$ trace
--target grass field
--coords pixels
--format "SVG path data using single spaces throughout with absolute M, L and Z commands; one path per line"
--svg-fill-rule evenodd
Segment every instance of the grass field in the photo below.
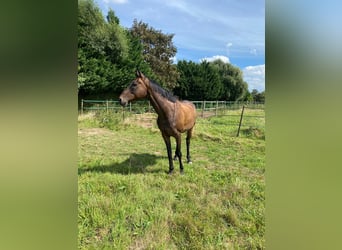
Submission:
M 165 146 L 159 131 L 155 124 L 154 115 L 130 116 L 122 122 L 122 116 L 104 115 L 95 116 L 83 115 L 78 118 L 79 156 L 78 175 L 79 179 L 78 192 L 78 244 L 80 249 L 265 249 L 265 132 L 264 123 L 258 128 L 249 127 L 242 129 L 240 138 L 235 137 L 237 128 L 226 125 L 228 117 L 214 117 L 210 119 L 198 119 L 191 145 L 192 165 L 184 163 L 185 175 L 180 175 L 178 162 L 175 162 L 174 175 L 168 176 L 168 163 Z M 185 156 L 185 136 L 183 136 L 182 152 Z M 147 121 L 153 119 L 152 123 Z

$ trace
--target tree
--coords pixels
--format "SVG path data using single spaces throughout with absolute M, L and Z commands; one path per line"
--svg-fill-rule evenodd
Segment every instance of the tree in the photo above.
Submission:
M 115 16 L 115 12 L 111 9 L 110 9 L 107 15 L 107 22 L 110 23 L 116 23 L 118 26 L 120 23 L 120 22 L 119 18 Z
M 134 76 L 134 72 L 138 66 L 147 72 L 151 72 L 147 63 L 143 61 L 142 48 L 126 29 L 120 26 L 119 18 L 115 16 L 114 10 L 109 10 L 105 20 L 100 10 L 92 0 L 80 0 L 78 11 L 78 88 L 80 94 L 101 93 L 109 92 L 116 96 L 128 83 Z
M 96 57 L 103 54 L 103 40 L 105 31 L 104 28 L 105 23 L 100 9 L 96 6 L 92 0 L 80 0 L 78 3 L 78 48 L 81 49 L 91 56 Z
M 180 74 L 180 78 L 177 86 L 174 90 L 175 94 L 185 99 L 185 98 L 201 100 L 225 100 L 232 101 L 245 100 L 248 93 L 248 84 L 242 80 L 242 71 L 238 68 L 228 63 L 225 63 L 219 60 L 210 63 L 205 61 L 198 64 L 193 62 L 179 61 L 177 65 L 177 68 Z
M 172 90 L 176 85 L 179 75 L 176 68 L 172 63 L 172 59 L 176 54 L 177 50 L 172 41 L 174 34 L 164 34 L 160 31 L 148 26 L 148 24 L 134 20 L 131 30 L 132 37 L 137 39 L 141 42 L 143 51 L 142 51 L 144 59 L 150 66 L 155 76 L 157 81 L 163 86 L 170 90 Z
M 174 89 L 174 93 L 183 99 L 202 100 L 217 100 L 222 93 L 223 86 L 220 80 L 219 74 L 216 68 L 212 64 L 205 61 L 199 64 L 192 62 L 193 61 L 188 62 L 183 60 L 177 63 L 177 68 L 180 74 L 180 77 L 178 81 L 178 86 Z
M 253 97 L 251 93 L 247 90 L 243 99 L 242 100 L 244 101 L 253 102 Z
M 253 95 L 253 99 L 255 102 L 259 102 L 264 103 L 265 101 L 265 93 L 264 91 L 259 93 L 257 89 L 253 89 L 251 93 L 252 97 Z
M 258 97 L 256 101 L 258 102 L 265 103 L 265 91 L 261 91 L 263 92 L 259 93 Z
M 243 79 L 242 71 L 237 67 L 236 67 L 229 63 L 225 63 L 218 59 L 218 60 L 213 61 L 212 63 L 218 70 L 221 81 L 223 85 L 223 89 L 222 94 L 220 97 L 221 100 L 225 100 L 234 101 L 242 100 L 245 96 L 247 91 L 248 91 L 248 85 Z
M 127 59 L 129 49 L 127 36 L 125 31 L 119 24 L 119 20 L 117 16 L 116 18 L 114 11 L 110 9 L 107 16 L 106 33 L 105 40 L 105 45 L 104 50 L 106 55 L 110 61 L 114 64 L 118 64 L 122 63 L 123 60 Z
M 203 62 L 199 64 L 199 68 L 200 72 L 199 77 L 199 89 L 201 89 L 203 93 L 201 99 L 204 100 L 217 100 L 220 96 L 222 94 L 223 86 L 221 81 L 220 80 L 219 72 L 217 70 L 211 63 L 204 61 Z

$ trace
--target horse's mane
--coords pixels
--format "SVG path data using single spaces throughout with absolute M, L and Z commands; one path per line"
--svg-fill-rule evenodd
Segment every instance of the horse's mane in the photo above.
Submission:
M 158 93 L 165 98 L 174 103 L 179 99 L 176 97 L 168 91 L 164 89 L 158 84 L 155 82 L 151 80 L 150 81 L 151 85 L 153 90 Z

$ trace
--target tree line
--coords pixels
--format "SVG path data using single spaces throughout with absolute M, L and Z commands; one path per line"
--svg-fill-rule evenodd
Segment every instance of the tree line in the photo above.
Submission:
M 265 101 L 264 92 L 260 93 L 256 90 L 249 92 L 247 83 L 243 81 L 242 72 L 239 68 L 219 60 L 212 62 L 203 61 L 199 63 L 183 60 L 173 63 L 177 50 L 172 41 L 174 34 L 164 34 L 161 30 L 157 30 L 142 21 L 133 20 L 132 27 L 127 29 L 120 25 L 120 21 L 113 10 L 109 10 L 105 18 L 98 6 L 91 0 L 78 0 L 78 93 L 81 98 L 92 95 L 105 98 L 118 96 L 121 92 L 135 76 L 137 68 L 150 78 L 154 80 L 177 96 L 181 99 L 198 100 L 214 100 L 241 101 L 246 100 L 253 101 Z

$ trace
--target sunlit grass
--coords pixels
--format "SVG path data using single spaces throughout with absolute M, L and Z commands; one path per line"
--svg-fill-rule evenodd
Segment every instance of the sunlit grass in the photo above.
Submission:
M 265 164 L 265 139 L 243 133 L 240 138 L 235 137 L 236 129 L 225 125 L 225 117 L 213 118 L 209 120 L 198 120 L 191 146 L 193 165 L 184 164 L 185 176 L 179 174 L 178 162 L 175 162 L 175 172 L 172 176 L 167 175 L 168 165 L 164 143 L 154 121 L 150 128 L 121 121 L 116 129 L 100 128 L 96 122 L 88 121 L 95 118 L 79 119 L 79 196 L 78 200 L 79 214 L 78 222 L 79 232 L 78 244 L 80 249 L 96 248 L 129 249 L 263 249 L 265 245 L 264 235 L 265 231 L 265 180 L 264 176 Z M 183 155 L 185 155 L 185 137 L 183 136 Z

